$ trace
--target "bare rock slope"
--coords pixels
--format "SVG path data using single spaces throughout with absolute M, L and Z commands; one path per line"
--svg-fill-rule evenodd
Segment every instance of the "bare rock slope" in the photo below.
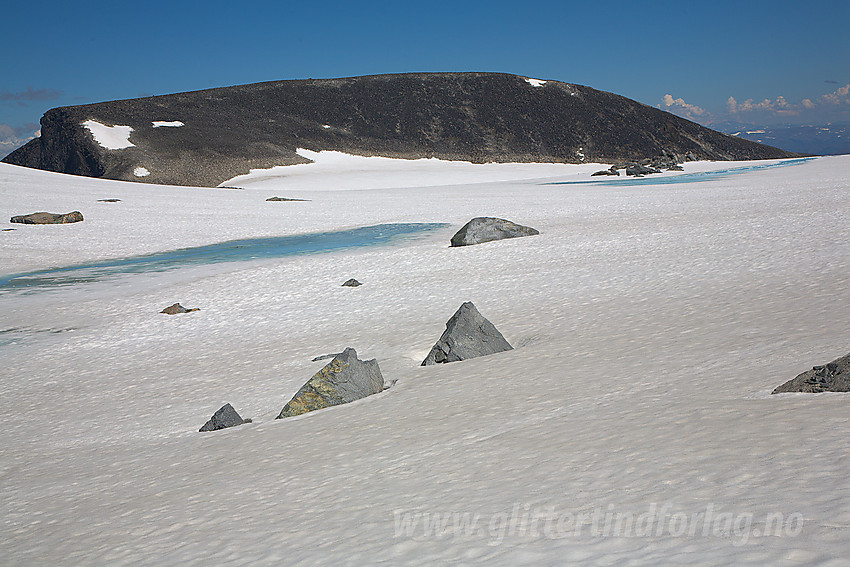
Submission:
M 7 163 L 78 175 L 165 184 L 214 186 L 252 169 L 308 162 L 295 152 L 298 148 L 341 151 L 354 154 L 407 158 L 433 157 L 476 162 L 617 162 L 665 156 L 674 159 L 745 160 L 792 157 L 796 154 L 726 135 L 624 97 L 588 87 L 554 81 L 537 81 L 510 74 L 486 73 L 420 73 L 332 79 L 278 81 L 151 97 L 58 108 L 47 111 L 41 121 L 41 135 L 2 160 Z M 126 146 L 114 149 L 97 141 L 85 122 L 132 128 Z

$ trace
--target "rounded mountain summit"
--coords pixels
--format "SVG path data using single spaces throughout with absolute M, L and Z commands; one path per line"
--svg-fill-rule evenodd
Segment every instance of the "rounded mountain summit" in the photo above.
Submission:
M 469 72 L 392 74 L 333 79 L 278 81 L 51 109 L 41 118 L 41 135 L 7 156 L 3 162 L 34 168 L 93 177 L 176 185 L 214 186 L 252 169 L 308 162 L 295 150 L 334 150 L 362 156 L 380 156 L 412 159 L 433 157 L 474 162 L 513 162 L 612 163 L 664 156 L 671 159 L 744 160 L 796 157 L 800 155 L 730 136 L 621 96 L 580 85 L 533 79 L 510 74 Z

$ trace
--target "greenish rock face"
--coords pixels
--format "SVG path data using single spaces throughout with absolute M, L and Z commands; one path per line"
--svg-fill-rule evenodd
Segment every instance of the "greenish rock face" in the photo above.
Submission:
M 360 361 L 354 349 L 347 348 L 311 378 L 284 407 L 277 418 L 278 419 L 299 415 L 327 407 L 343 404 L 383 391 L 384 381 L 376 360 Z

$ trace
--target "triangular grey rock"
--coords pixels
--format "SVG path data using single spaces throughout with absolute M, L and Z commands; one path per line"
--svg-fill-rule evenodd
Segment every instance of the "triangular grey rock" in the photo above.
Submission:
M 517 224 L 507 220 L 493 217 L 477 217 L 468 222 L 451 238 L 451 246 L 455 247 L 471 245 L 503 239 L 534 235 L 538 235 L 539 231 L 533 228 Z
M 816 393 L 825 391 L 838 392 L 850 392 L 850 353 L 825 365 L 812 367 L 813 369 L 800 374 L 793 379 L 781 385 L 774 390 L 772 394 L 794 392 Z
M 446 325 L 446 329 L 423 362 L 422 366 L 463 360 L 509 350 L 513 348 L 489 320 L 483 317 L 477 310 L 472 302 L 465 302 L 449 320 Z
M 360 361 L 354 348 L 346 348 L 343 352 L 337 355 L 308 381 L 283 408 L 277 419 L 285 418 L 336 405 L 347 403 L 383 391 L 384 381 L 376 360 Z
M 217 430 L 240 425 L 244 423 L 248 423 L 252 420 L 243 420 L 233 407 L 228 402 L 218 410 L 213 415 L 198 431 L 204 432 Z

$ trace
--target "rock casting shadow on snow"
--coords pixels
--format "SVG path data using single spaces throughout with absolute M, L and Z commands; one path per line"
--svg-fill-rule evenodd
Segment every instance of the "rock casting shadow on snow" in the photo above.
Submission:
M 347 348 L 312 377 L 284 407 L 276 419 L 299 415 L 320 409 L 351 402 L 384 391 L 384 380 L 376 360 L 361 361 L 353 348 Z
M 850 392 L 850 353 L 840 358 L 821 366 L 816 366 L 774 389 L 773 394 L 795 392 L 813 393 L 826 392 Z
M 538 235 L 539 231 L 533 228 L 517 224 L 507 220 L 491 217 L 477 217 L 468 222 L 451 238 L 451 247 L 456 247 L 472 245 L 498 240 L 525 236 Z
M 243 419 L 229 403 L 227 403 L 214 413 L 212 417 L 199 429 L 199 432 L 204 432 L 213 431 L 236 426 L 246 423 L 251 423 L 252 419 Z
M 472 302 L 465 302 L 449 320 L 446 324 L 446 329 L 421 365 L 423 366 L 464 360 L 514 349 L 493 325 L 493 324 L 479 313 Z

